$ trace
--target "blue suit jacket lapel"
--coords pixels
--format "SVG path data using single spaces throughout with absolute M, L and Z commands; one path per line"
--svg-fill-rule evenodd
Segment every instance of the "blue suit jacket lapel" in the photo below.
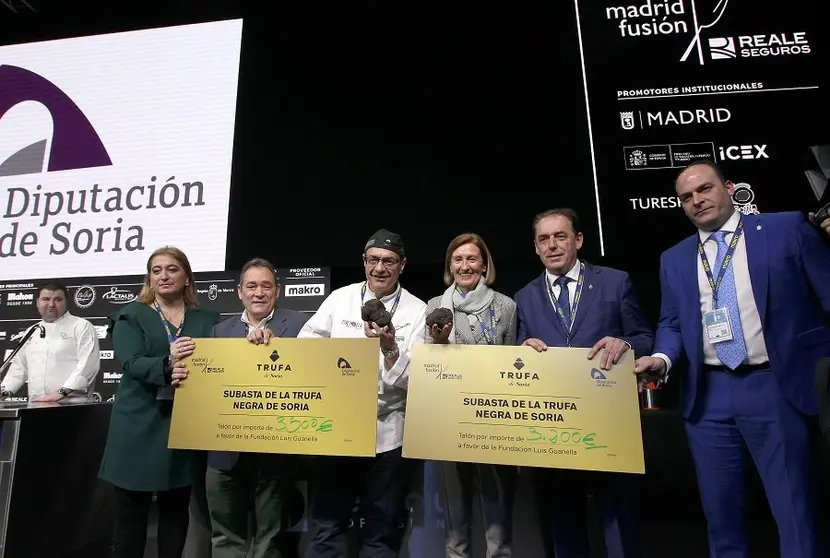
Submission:
M 585 320 L 590 311 L 592 305 L 599 289 L 600 276 L 599 269 L 589 264 L 585 264 L 585 274 L 583 286 L 577 308 L 577 312 L 571 330 L 571 338 L 574 338 L 579 328 Z
M 246 337 L 246 333 L 247 329 L 246 325 L 241 319 L 241 315 L 237 315 L 239 316 L 235 316 L 235 320 L 232 327 L 232 336 L 237 337 Z
M 566 334 L 554 309 L 551 302 L 548 287 L 546 271 L 541 276 L 536 279 L 536 287 L 534 290 L 536 297 L 536 305 L 542 310 L 542 314 L 549 323 L 565 340 Z
M 762 324 L 764 324 L 767 304 L 769 281 L 769 266 L 768 243 L 766 231 L 762 226 L 760 217 L 756 215 L 743 216 L 744 222 L 744 233 L 748 267 L 754 298 Z
M 691 346 L 700 348 L 702 354 L 702 317 L 700 303 L 700 287 L 698 281 L 698 264 L 700 260 L 698 249 L 699 237 L 697 232 L 687 243 L 680 255 L 680 265 L 678 271 L 682 288 L 680 297 L 686 307 L 684 312 L 680 307 L 678 311 L 682 312 L 681 319 L 684 314 L 694 321 L 691 330 L 695 338 Z
M 286 322 L 287 320 L 287 316 L 278 310 L 275 310 L 272 319 L 269 323 L 267 327 L 272 331 L 275 337 L 279 337 L 283 336 L 287 328 Z

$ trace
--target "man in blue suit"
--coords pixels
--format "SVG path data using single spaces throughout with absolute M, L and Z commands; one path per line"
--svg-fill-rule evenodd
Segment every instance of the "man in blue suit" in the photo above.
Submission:
M 253 509 L 254 523 L 253 557 L 258 558 L 278 558 L 282 556 L 279 541 L 283 526 L 283 508 L 287 494 L 285 490 L 290 482 L 294 468 L 294 459 L 289 456 L 249 453 L 209 452 L 206 480 L 208 504 L 211 518 L 213 558 L 244 558 L 248 556 L 248 528 L 249 510 Z M 256 338 L 255 334 L 266 329 L 275 337 L 296 337 L 309 317 L 300 312 L 275 307 L 280 289 L 273 266 L 264 259 L 253 259 L 243 266 L 238 287 L 238 295 L 244 306 L 243 313 L 217 324 L 212 331 L 212 337 Z
M 533 223 L 535 250 L 547 270 L 516 294 L 518 308 L 518 342 L 542 351 L 550 347 L 573 347 L 592 348 L 588 358 L 599 356 L 599 367 L 607 371 L 631 348 L 636 355 L 651 354 L 653 336 L 640 308 L 628 274 L 622 271 L 588 264 L 578 259 L 578 252 L 584 241 L 579 218 L 573 210 L 564 208 L 546 211 L 536 217 Z M 590 557 L 587 521 L 587 491 L 594 493 L 602 520 L 608 558 L 636 558 L 640 554 L 637 527 L 636 482 L 639 478 L 633 475 L 538 469 L 540 491 L 537 495 L 547 556 L 561 558 L 586 558 Z
M 779 533 L 782 558 L 818 558 L 823 555 L 819 549 L 812 493 L 816 491 L 810 473 L 814 427 L 810 417 L 818 411 L 812 371 L 821 357 L 830 354 L 830 333 L 826 319 L 830 312 L 830 251 L 817 231 L 799 212 L 743 215 L 733 207 L 731 196 L 735 188 L 716 164 L 701 160 L 682 170 L 674 185 L 684 211 L 698 231 L 665 252 L 661 258 L 661 315 L 656 335 L 655 355 L 638 359 L 634 372 L 664 377 L 684 356 L 688 362 L 681 411 L 691 452 L 695 463 L 702 504 L 707 519 L 711 558 L 747 558 L 749 554 L 745 534 L 744 451 L 746 447 L 760 474 Z

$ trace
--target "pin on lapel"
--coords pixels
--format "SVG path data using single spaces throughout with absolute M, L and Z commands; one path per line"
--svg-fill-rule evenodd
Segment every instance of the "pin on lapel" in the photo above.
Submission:
M 758 224 L 760 225 L 757 225 L 756 230 L 762 230 L 762 225 Z
M 592 284 L 589 284 L 589 288 L 588 286 L 589 290 L 590 290 L 594 288 Z

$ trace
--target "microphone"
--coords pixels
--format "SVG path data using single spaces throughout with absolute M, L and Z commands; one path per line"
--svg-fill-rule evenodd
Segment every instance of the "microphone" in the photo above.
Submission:
M 27 331 L 23 338 L 18 343 L 8 358 L 4 359 L 0 367 L 0 376 L 2 376 L 10 365 L 13 359 L 26 343 L 32 336 L 36 330 L 40 330 L 40 338 L 45 338 L 45 328 L 41 323 L 37 323 Z

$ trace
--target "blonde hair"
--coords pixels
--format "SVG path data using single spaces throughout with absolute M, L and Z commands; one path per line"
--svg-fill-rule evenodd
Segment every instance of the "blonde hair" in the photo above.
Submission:
M 494 283 L 496 278 L 496 268 L 490 252 L 482 237 L 475 233 L 463 233 L 454 238 L 449 244 L 446 253 L 444 271 L 443 277 L 445 285 L 449 286 L 453 284 L 454 280 L 453 276 L 450 270 L 450 264 L 453 252 L 460 247 L 466 244 L 474 244 L 480 251 L 484 260 L 484 267 L 483 276 L 485 280 L 485 285 L 490 285 Z
M 147 261 L 146 268 L 146 273 L 141 291 L 138 296 L 138 300 L 145 304 L 152 304 L 155 300 L 155 294 L 150 285 L 151 264 L 154 258 L 161 255 L 165 255 L 174 259 L 182 268 L 185 272 L 186 276 L 186 284 L 184 288 L 183 297 L 185 304 L 187 308 L 194 308 L 198 306 L 197 299 L 195 281 L 191 267 L 188 259 L 184 252 L 177 248 L 172 246 L 164 246 L 155 250 L 150 256 Z

